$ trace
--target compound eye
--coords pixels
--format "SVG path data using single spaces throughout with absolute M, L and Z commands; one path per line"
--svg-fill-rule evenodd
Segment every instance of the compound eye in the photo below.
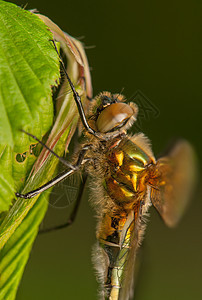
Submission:
M 114 103 L 105 108 L 100 114 L 96 122 L 97 128 L 99 132 L 105 133 L 110 131 L 117 127 L 120 127 L 125 124 L 125 121 L 131 117 L 134 113 L 133 109 L 127 104 L 123 103 Z

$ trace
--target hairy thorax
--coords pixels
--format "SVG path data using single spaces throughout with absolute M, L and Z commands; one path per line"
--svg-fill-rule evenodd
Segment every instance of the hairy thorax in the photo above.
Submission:
M 97 202 L 100 192 L 100 197 L 104 198 L 102 205 L 105 211 L 109 210 L 114 214 L 127 213 L 137 205 L 137 201 L 141 201 L 145 194 L 147 182 L 146 181 L 148 172 L 147 171 L 148 166 L 156 162 L 150 150 L 146 151 L 142 150 L 141 143 L 145 142 L 145 137 L 142 135 L 137 135 L 133 137 L 123 136 L 117 137 L 109 141 L 93 141 L 92 147 L 87 154 L 87 157 L 91 157 L 91 160 L 88 165 L 88 171 L 91 175 L 91 181 L 96 181 L 97 190 L 94 190 L 92 202 L 98 203 Z

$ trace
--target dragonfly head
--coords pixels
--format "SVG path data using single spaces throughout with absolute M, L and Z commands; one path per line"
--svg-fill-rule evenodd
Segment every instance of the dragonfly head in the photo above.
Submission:
M 98 132 L 105 133 L 116 131 L 121 129 L 126 130 L 131 127 L 133 123 L 136 119 L 138 111 L 137 105 L 133 103 L 124 103 L 125 99 L 123 95 L 119 94 L 112 94 L 108 92 L 103 92 L 96 97 L 93 105 L 90 120 L 94 120 L 96 129 Z

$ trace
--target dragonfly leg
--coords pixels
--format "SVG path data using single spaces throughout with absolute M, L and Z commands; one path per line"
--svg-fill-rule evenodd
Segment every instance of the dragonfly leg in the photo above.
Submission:
M 67 171 L 65 171 L 61 173 L 51 180 L 45 184 L 38 188 L 32 191 L 25 194 L 16 193 L 16 196 L 21 198 L 28 199 L 32 198 L 46 190 L 52 187 L 58 183 L 62 181 L 71 175 L 78 170 L 81 166 L 81 165 L 85 164 L 86 160 L 84 158 L 86 152 L 89 148 L 91 146 L 90 144 L 83 147 L 78 156 L 78 157 L 77 161 L 75 165 L 73 165 L 73 168 Z
M 16 192 L 15 194 L 16 196 L 21 198 L 28 199 L 32 198 L 39 194 L 55 185 L 65 179 L 71 175 L 76 171 L 74 170 L 69 170 L 61 173 L 45 184 L 38 188 L 32 191 L 25 194 L 23 194 Z
M 83 107 L 81 100 L 81 98 L 77 92 L 68 74 L 64 64 L 61 57 L 59 53 L 56 45 L 54 40 L 50 40 L 52 41 L 56 51 L 60 59 L 60 62 L 63 70 L 67 79 L 73 94 L 73 96 L 77 106 L 81 120 L 86 130 L 91 134 L 98 138 L 100 138 L 100 135 L 94 130 L 90 127 L 87 121 Z
M 68 227 L 68 226 L 72 225 L 76 218 L 81 201 L 87 178 L 87 176 L 85 173 L 82 177 L 83 179 L 81 184 L 80 185 L 79 189 L 78 194 L 75 205 L 68 219 L 65 223 L 52 227 L 44 229 L 42 229 L 38 232 L 41 234 L 42 233 L 52 232 L 51 231 L 57 230 Z
M 51 149 L 45 144 L 41 141 L 35 136 L 30 133 L 23 130 L 20 130 L 23 132 L 28 135 L 34 139 L 38 142 L 44 147 L 51 153 L 58 158 L 61 162 L 61 163 L 74 170 L 75 167 L 72 165 L 67 161 L 61 157 L 59 156 Z

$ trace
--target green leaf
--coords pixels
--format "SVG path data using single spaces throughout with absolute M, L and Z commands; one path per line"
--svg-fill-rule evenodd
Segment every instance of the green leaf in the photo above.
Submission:
M 10 300 L 15 298 L 16 291 L 24 269 L 26 263 L 28 259 L 32 244 L 37 234 L 36 227 L 37 229 L 40 223 L 43 218 L 47 208 L 48 203 L 47 199 L 48 193 L 41 195 L 36 204 L 33 208 L 27 215 L 23 222 L 23 226 L 18 227 L 18 228 L 13 236 L 13 238 L 8 241 L 5 246 L 0 253 L 0 268 L 1 272 L 0 291 L 0 299 L 5 299 Z
M 68 71 L 75 86 L 82 99 L 85 109 L 87 97 L 92 97 L 92 89 L 87 59 L 81 43 L 62 31 L 59 27 L 46 17 L 41 15 L 36 16 L 19 8 L 12 4 L 0 0 L 0 35 L 1 39 L 0 52 L 0 100 L 3 106 L 0 115 L 0 209 L 5 210 L 13 202 L 8 211 L 4 211 L 0 216 L 0 300 L 8 300 L 15 299 L 16 292 L 35 237 L 48 205 L 49 191 L 30 199 L 25 200 L 20 198 L 14 200 L 14 191 L 25 193 L 37 188 L 53 178 L 56 173 L 58 159 L 45 149 L 33 150 L 37 142 L 18 130 L 22 128 L 40 138 L 51 129 L 45 140 L 47 146 L 61 156 L 67 148 L 76 128 L 79 116 L 72 94 L 64 95 L 67 87 L 66 81 L 61 88 L 56 107 L 53 127 L 51 128 L 53 117 L 53 105 L 51 97 L 51 88 L 59 79 L 59 65 L 58 56 L 50 40 L 54 39 L 59 41 L 68 60 Z M 52 32 L 48 31 L 45 23 L 49 27 Z M 38 17 L 44 20 L 45 25 Z
M 0 171 L 1 169 L 0 175 L 0 179 L 1 195 L 4 194 L 2 195 L 4 196 L 0 196 L 0 207 L 2 211 L 4 211 L 8 209 L 8 204 L 10 203 L 6 200 L 14 198 L 14 181 L 12 175 L 12 164 L 11 166 L 12 158 L 12 154 L 11 147 L 6 146 L 2 147 L 2 145 L 0 148 L 2 148 L 0 151 Z
M 7 210 L 14 196 L 14 180 L 12 180 L 12 173 L 16 173 L 16 164 L 13 165 L 12 153 L 23 153 L 29 151 L 30 141 L 28 137 L 19 130 L 22 128 L 37 135 L 40 139 L 50 128 L 53 121 L 53 108 L 51 87 L 55 85 L 59 77 L 58 56 L 50 40 L 53 39 L 52 35 L 45 25 L 38 17 L 31 13 L 20 8 L 13 4 L 2 1 L 0 1 L 0 88 L 0 166 L 1 170 L 0 181 L 0 211 Z
M 38 228 L 41 222 L 42 221 L 48 205 L 48 197 L 50 193 L 50 188 L 49 190 L 33 198 L 27 200 L 19 198 L 8 212 L 3 221 L 0 230 L 0 272 L 1 276 L 0 283 L 0 300 L 11 299 L 15 299 L 16 292 L 26 263 L 28 259 L 32 244 L 38 232 Z M 32 180 L 29 179 L 22 192 L 25 193 L 39 186 L 52 178 L 55 172 L 56 167 L 58 163 L 58 159 L 54 155 L 49 155 L 45 163 L 41 167 L 37 173 L 31 177 Z M 54 150 L 60 155 L 64 150 L 65 140 L 67 139 L 68 131 L 66 131 L 58 142 Z

